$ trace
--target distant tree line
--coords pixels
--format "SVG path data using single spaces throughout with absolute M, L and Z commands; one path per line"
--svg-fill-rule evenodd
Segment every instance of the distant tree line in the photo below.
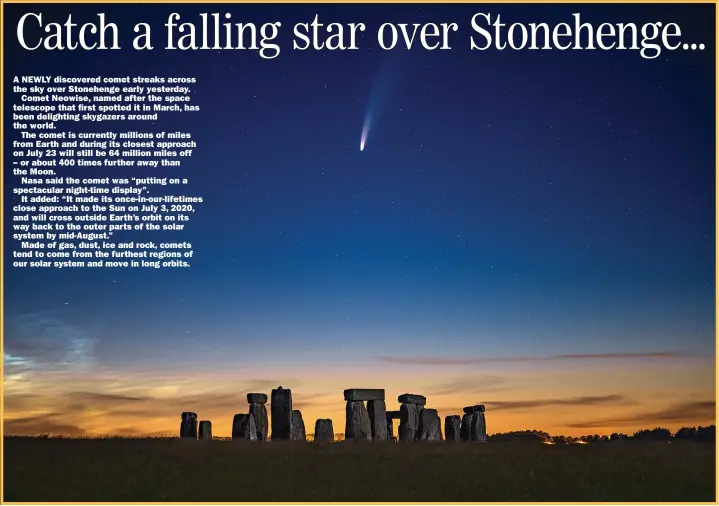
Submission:
M 714 442 L 716 438 L 716 429 L 715 425 L 694 427 L 683 427 L 673 434 L 669 429 L 660 427 L 638 430 L 632 434 L 618 433 L 613 433 L 609 436 L 596 434 L 576 437 L 570 436 L 552 436 L 545 432 L 536 430 L 527 430 L 493 434 L 488 437 L 489 441 L 501 441 L 505 442 L 514 441 L 531 441 L 550 444 L 578 444 L 626 440 L 643 441 L 670 441 L 675 440 L 705 442 Z
M 714 424 L 709 426 L 687 427 L 680 428 L 677 432 L 673 433 L 667 428 L 657 427 L 653 429 L 644 429 L 637 431 L 630 435 L 623 433 L 613 433 L 609 435 L 589 435 L 576 437 L 572 436 L 552 436 L 546 432 L 537 430 L 527 430 L 493 434 L 488 436 L 488 441 L 505 442 L 535 442 L 547 444 L 581 444 L 616 441 L 675 441 L 716 442 L 716 428 Z M 68 436 L 44 434 L 34 435 L 5 435 L 3 437 L 30 438 L 46 439 L 51 437 L 57 439 L 97 439 L 97 436 L 78 436 L 74 437 Z M 157 436 L 100 436 L 99 439 L 140 439 L 153 438 Z M 345 439 L 344 433 L 335 433 L 335 441 L 341 441 Z M 231 437 L 214 436 L 214 440 L 231 440 Z M 307 434 L 307 441 L 314 441 L 314 434 Z M 165 438 L 174 437 L 167 434 L 159 437 Z M 397 437 L 393 436 L 392 440 L 397 441 Z
M 668 441 L 677 440 L 703 442 L 712 442 L 716 440 L 715 425 L 694 427 L 683 427 L 673 434 L 669 429 L 658 427 L 651 429 L 642 429 L 631 434 L 621 433 L 613 433 L 609 435 L 588 435 L 575 437 L 571 436 L 552 436 L 546 432 L 537 430 L 527 430 L 493 434 L 488 437 L 489 441 L 506 442 L 520 441 L 553 444 L 580 444 L 626 440 L 643 441 Z M 342 433 L 335 433 L 335 441 L 342 441 L 346 436 Z M 315 435 L 307 434 L 307 441 L 313 441 Z

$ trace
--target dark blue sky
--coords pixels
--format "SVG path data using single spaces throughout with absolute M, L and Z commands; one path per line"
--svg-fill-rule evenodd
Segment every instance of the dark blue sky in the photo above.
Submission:
M 336 391 L 336 407 L 341 411 L 340 389 L 357 385 L 340 384 L 331 367 L 357 372 L 352 381 L 376 382 L 396 358 L 416 357 L 423 369 L 408 369 L 407 376 L 441 382 L 449 373 L 441 358 L 551 357 L 564 354 L 639 354 L 666 353 L 646 377 L 632 377 L 633 362 L 604 363 L 626 380 L 635 396 L 645 395 L 651 375 L 669 374 L 677 385 L 713 399 L 713 360 L 687 366 L 697 356 L 714 357 L 715 165 L 715 5 L 442 5 L 204 5 L 103 5 L 102 12 L 121 27 L 122 51 L 23 52 L 12 35 L 5 35 L 5 98 L 14 75 L 196 76 L 192 99 L 202 112 L 169 115 L 139 131 L 191 131 L 199 147 L 176 173 L 191 180 L 185 193 L 205 199 L 182 235 L 144 234 L 148 240 L 178 239 L 192 242 L 195 252 L 190 270 L 13 270 L 8 252 L 14 247 L 8 222 L 15 180 L 6 166 L 5 354 L 39 372 L 59 361 L 72 369 L 76 358 L 91 369 L 64 391 L 90 390 L 95 372 L 123 377 L 155 370 L 157 376 L 135 381 L 132 388 L 172 381 L 162 375 L 179 368 L 198 377 L 216 371 L 234 371 L 238 380 L 289 378 L 311 391 Z M 689 42 L 705 42 L 707 50 L 666 52 L 655 60 L 643 60 L 636 51 L 469 51 L 470 19 L 475 12 L 499 13 L 506 22 L 570 22 L 575 11 L 587 22 L 676 22 Z M 172 11 L 193 22 L 199 12 L 232 12 L 233 21 L 282 22 L 279 58 L 264 61 L 253 51 L 164 51 L 164 22 Z M 450 51 L 380 51 L 373 37 L 381 22 L 459 22 Z M 358 52 L 292 52 L 291 27 L 317 15 L 324 21 L 367 23 Z M 37 6 L 5 5 L 5 34 L 12 34 L 20 14 L 33 11 L 63 22 L 70 10 L 79 21 L 100 11 L 96 5 Z M 132 26 L 140 21 L 152 24 L 156 50 L 131 51 Z M 141 175 L 131 171 L 72 168 L 67 175 Z M 369 106 L 374 117 L 365 151 L 359 152 L 360 132 Z M 505 395 L 542 396 L 540 382 Z M 17 396 L 43 380 L 41 374 L 20 380 Z M 6 108 L 5 158 L 10 157 L 11 121 Z M 699 378 L 683 376 L 684 366 L 707 373 Z M 114 387 L 98 380 L 96 388 L 110 396 Z M 560 358 L 551 370 L 577 367 Z M 129 129 L 128 125 L 102 125 L 97 128 Z

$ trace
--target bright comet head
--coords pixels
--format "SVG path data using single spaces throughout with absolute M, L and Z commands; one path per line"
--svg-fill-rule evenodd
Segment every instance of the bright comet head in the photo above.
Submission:
M 368 114 L 363 125 L 360 144 L 360 151 L 363 151 L 366 144 L 367 139 L 370 127 L 370 123 L 371 115 Z

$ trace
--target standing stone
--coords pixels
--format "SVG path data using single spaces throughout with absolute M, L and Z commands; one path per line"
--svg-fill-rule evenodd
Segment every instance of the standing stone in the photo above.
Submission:
M 471 441 L 482 442 L 487 442 L 486 423 L 485 419 L 484 412 L 480 411 L 476 411 L 469 415 L 471 418 Z
M 441 441 L 442 438 L 440 422 L 440 418 L 436 409 L 424 409 L 420 412 L 419 419 L 419 425 L 416 438 L 417 440 L 428 441 Z
M 471 428 L 472 414 L 464 414 L 462 418 L 460 433 L 460 437 L 461 441 L 465 441 L 466 442 L 471 441 Z
M 334 441 L 334 434 L 333 423 L 331 419 L 318 419 L 315 424 L 314 441 L 317 442 L 329 442 Z
M 367 401 L 378 400 L 385 401 L 385 389 L 348 389 L 344 391 L 344 398 L 346 402 L 355 401 Z
M 261 393 L 248 393 L 247 396 L 247 400 L 249 404 L 261 404 L 263 405 L 267 403 L 267 394 Z
M 361 441 L 372 441 L 371 421 L 367 410 L 362 401 L 349 401 L 346 406 L 346 416 L 345 439 L 351 439 Z
M 199 421 L 199 439 L 204 440 L 212 440 L 212 426 L 210 421 Z
M 451 415 L 445 417 L 445 437 L 446 441 L 461 441 L 461 419 L 459 415 Z
M 422 410 L 421 405 L 406 403 L 400 406 L 400 422 L 398 430 L 398 434 L 400 442 L 410 442 L 415 440 L 417 431 L 419 426 L 419 415 Z
M 483 441 L 487 442 L 488 440 L 487 428 L 485 412 L 484 409 L 482 409 L 479 416 L 481 420 L 481 431 L 482 441 Z
M 233 419 L 232 436 L 232 440 L 242 440 L 257 441 L 257 431 L 254 422 L 254 418 L 249 414 L 236 414 Z
M 266 407 L 264 404 L 256 403 L 251 403 L 249 411 L 250 415 L 254 418 L 258 441 L 267 441 L 268 431 L 268 419 Z
M 369 414 L 371 426 L 372 437 L 374 441 L 387 441 L 388 439 L 387 427 L 386 408 L 384 400 L 371 400 L 367 402 L 367 409 Z
M 426 405 L 426 397 L 421 395 L 415 394 L 410 394 L 406 393 L 398 396 L 398 402 L 401 404 L 415 404 L 423 406 Z
M 197 414 L 193 412 L 182 412 L 181 419 L 180 438 L 192 438 L 197 439 Z
M 386 416 L 388 440 L 393 441 L 395 440 L 394 436 L 393 425 L 393 417 L 391 417 L 388 413 Z
M 290 389 L 283 389 L 281 386 L 277 389 L 273 389 L 271 395 L 271 428 L 272 432 L 271 436 L 272 440 L 289 440 L 291 435 L 292 421 L 292 398 Z
M 302 415 L 299 410 L 292 410 L 292 418 L 291 441 L 302 441 L 306 442 L 306 432 L 304 423 Z

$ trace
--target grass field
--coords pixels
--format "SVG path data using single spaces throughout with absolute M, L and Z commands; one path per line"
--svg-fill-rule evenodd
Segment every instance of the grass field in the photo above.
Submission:
M 95 440 L 4 438 L 4 500 L 9 501 L 249 501 L 397 501 L 624 501 L 715 501 L 715 445 L 708 443 L 662 443 L 616 442 L 581 445 L 548 445 L 529 443 L 456 444 L 447 442 L 406 444 L 338 443 L 323 445 L 304 443 L 274 443 L 258 444 L 223 441 L 200 441 L 172 439 L 117 439 Z

